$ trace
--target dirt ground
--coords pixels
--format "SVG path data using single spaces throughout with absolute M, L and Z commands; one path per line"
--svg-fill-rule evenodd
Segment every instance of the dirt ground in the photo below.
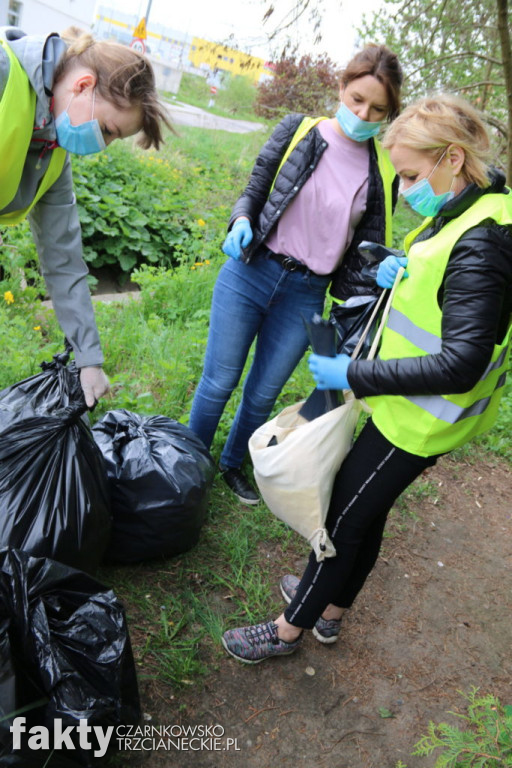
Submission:
M 416 520 L 409 519 L 404 531 L 397 520 L 391 523 L 379 562 L 351 611 L 346 614 L 341 638 L 332 647 L 319 644 L 309 632 L 296 654 L 253 666 L 243 665 L 226 655 L 214 657 L 211 672 L 202 685 L 178 694 L 141 686 L 143 708 L 153 723 L 186 727 L 196 725 L 211 726 L 210 736 L 221 736 L 217 750 L 158 750 L 141 753 L 138 764 L 150 768 L 270 768 L 275 766 L 351 768 L 395 768 L 399 760 L 410 768 L 430 768 L 436 757 L 411 757 L 413 747 L 430 723 L 454 720 L 447 711 L 464 711 L 465 701 L 459 693 L 478 685 L 483 693 L 494 693 L 504 705 L 512 703 L 510 684 L 512 669 L 510 615 L 512 579 L 512 486 L 509 465 L 493 460 L 471 464 L 444 458 L 425 475 L 438 493 L 412 501 Z M 278 562 L 275 571 L 276 598 L 282 570 Z M 299 574 L 304 563 L 295 562 Z M 134 765 L 132 752 L 126 765 Z

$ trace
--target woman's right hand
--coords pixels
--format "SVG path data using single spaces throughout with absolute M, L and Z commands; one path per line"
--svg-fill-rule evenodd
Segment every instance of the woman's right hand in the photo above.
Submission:
M 247 247 L 253 239 L 253 233 L 248 218 L 237 218 L 232 228 L 228 234 L 223 244 L 222 249 L 224 253 L 235 260 L 239 260 L 241 256 L 241 248 Z
M 382 288 L 388 289 L 392 288 L 397 274 L 400 267 L 406 267 L 408 262 L 407 257 L 399 257 L 392 255 L 390 255 L 383 260 L 379 265 L 376 278 L 377 284 Z M 409 276 L 407 272 L 404 272 L 403 279 Z

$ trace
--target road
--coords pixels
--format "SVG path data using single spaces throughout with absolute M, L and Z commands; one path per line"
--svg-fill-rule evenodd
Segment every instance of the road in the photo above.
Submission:
M 264 124 L 255 122 L 222 117 L 208 112 L 199 108 L 179 102 L 174 103 L 164 102 L 175 125 L 184 125 L 204 128 L 208 129 L 223 130 L 235 133 L 246 133 L 259 130 L 265 127 Z

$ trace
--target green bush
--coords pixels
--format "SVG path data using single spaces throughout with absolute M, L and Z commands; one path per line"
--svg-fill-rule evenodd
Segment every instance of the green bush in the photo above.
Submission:
M 125 274 L 143 263 L 171 266 L 180 260 L 184 243 L 194 234 L 193 214 L 185 197 L 180 194 L 179 176 L 162 157 L 134 152 L 127 145 L 117 144 L 102 153 L 89 157 L 73 156 L 73 175 L 83 233 L 84 258 L 94 268 L 115 264 Z
M 415 746 L 414 755 L 425 756 L 431 755 L 437 749 L 442 750 L 435 761 L 435 768 L 494 768 L 512 766 L 512 706 L 502 706 L 498 699 L 492 695 L 477 696 L 479 688 L 474 688 L 464 697 L 469 701 L 467 715 L 449 713 L 465 721 L 467 727 L 463 731 L 448 723 L 429 724 L 428 734 L 423 736 Z
M 219 89 L 215 98 L 215 105 L 217 109 L 222 110 L 237 118 L 244 117 L 248 119 L 255 119 L 254 110 L 254 106 L 257 94 L 257 89 L 250 77 L 237 75 L 239 76 L 231 76 L 224 81 L 223 87 Z

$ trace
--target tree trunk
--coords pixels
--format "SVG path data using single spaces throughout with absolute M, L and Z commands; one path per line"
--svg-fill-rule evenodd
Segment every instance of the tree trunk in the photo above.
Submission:
M 508 119 L 507 156 L 507 180 L 510 185 L 512 182 L 512 61 L 511 38 L 508 23 L 508 0 L 496 0 L 497 4 L 498 18 L 498 28 L 500 40 L 506 93 L 506 99 Z

